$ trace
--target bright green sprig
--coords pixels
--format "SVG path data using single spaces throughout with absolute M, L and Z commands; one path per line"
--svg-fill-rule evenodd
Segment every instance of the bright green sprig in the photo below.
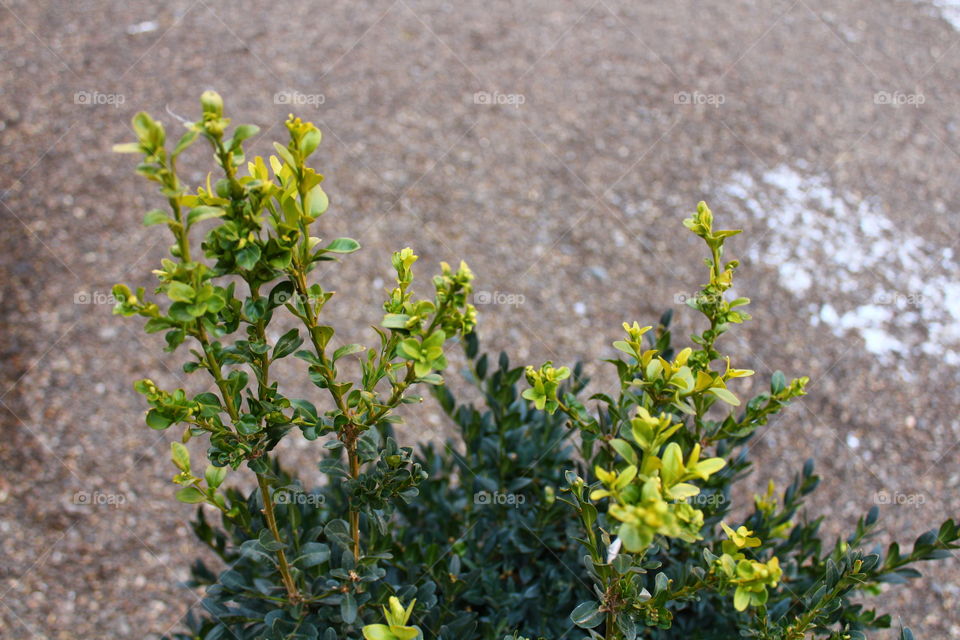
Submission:
M 389 597 L 389 606 L 382 607 L 387 624 L 371 624 L 363 626 L 363 634 L 366 640 L 414 640 L 423 636 L 419 627 L 407 625 L 417 600 L 413 599 L 405 609 L 397 597 Z
M 570 370 L 566 367 L 554 368 L 551 362 L 547 362 L 538 370 L 528 365 L 525 371 L 525 375 L 530 388 L 523 392 L 523 397 L 533 402 L 537 409 L 553 413 L 561 405 L 561 401 L 558 397 L 558 390 L 561 382 L 570 376 Z

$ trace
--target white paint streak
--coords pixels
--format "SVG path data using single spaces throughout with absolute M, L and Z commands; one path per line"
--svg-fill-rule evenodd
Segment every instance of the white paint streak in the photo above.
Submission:
M 148 33 L 157 30 L 159 27 L 158 23 L 154 21 L 145 21 L 139 23 L 128 25 L 126 30 L 128 34 L 133 35 L 144 33 Z
M 960 31 L 960 1 L 956 0 L 916 0 L 922 4 L 928 4 L 933 6 L 939 11 L 940 15 L 956 29 Z
M 823 176 L 808 176 L 790 167 L 782 166 L 765 173 L 757 181 L 747 174 L 738 174 L 722 192 L 740 202 L 754 219 L 764 221 L 769 229 L 766 235 L 756 237 L 748 252 L 750 259 L 777 267 L 781 284 L 801 300 L 818 300 L 811 307 L 811 324 L 827 326 L 838 337 L 853 331 L 863 339 L 866 349 L 886 365 L 900 358 L 923 354 L 942 359 L 949 365 L 960 366 L 960 268 L 949 248 L 940 247 L 898 226 L 882 213 L 880 203 L 834 193 Z

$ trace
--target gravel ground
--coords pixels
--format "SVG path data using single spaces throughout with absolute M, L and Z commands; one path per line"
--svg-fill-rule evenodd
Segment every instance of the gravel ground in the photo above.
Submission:
M 236 121 L 257 123 L 265 130 L 252 152 L 267 153 L 285 114 L 293 109 L 318 123 L 326 135 L 319 159 L 333 204 L 325 222 L 334 234 L 358 237 L 366 249 L 329 274 L 329 287 L 351 292 L 332 307 L 344 342 L 361 336 L 352 326 L 375 322 L 391 249 L 414 245 L 430 272 L 440 260 L 467 259 L 492 303 L 480 305 L 482 334 L 488 349 L 508 348 L 518 362 L 606 357 L 623 319 L 651 320 L 702 281 L 699 249 L 679 225 L 700 198 L 709 201 L 723 224 L 747 229 L 730 247 L 745 263 L 738 290 L 754 299 L 754 320 L 726 342 L 744 366 L 811 377 L 810 395 L 758 437 L 756 488 L 787 477 L 810 455 L 827 478 L 812 507 L 828 512 L 827 530 L 843 531 L 876 502 L 888 529 L 906 543 L 938 520 L 958 512 L 960 432 L 958 266 L 953 257 L 958 206 L 960 35 L 949 19 L 960 13 L 949 2 L 788 0 L 639 3 L 614 0 L 463 3 L 405 0 L 310 3 L 1 0 L 0 5 L 0 152 L 5 170 L 0 195 L 1 418 L 0 456 L 0 638 L 153 638 L 176 625 L 197 596 L 177 585 L 195 553 L 187 524 L 192 509 L 172 501 L 167 435 L 146 430 L 130 381 L 147 375 L 168 386 L 181 384 L 177 359 L 160 354 L 160 341 L 140 334 L 138 322 L 113 319 L 105 299 L 114 281 L 145 285 L 166 244 L 139 220 L 158 201 L 132 172 L 131 157 L 111 155 L 110 144 L 129 139 L 128 120 L 137 110 L 195 115 L 201 90 L 219 89 Z M 884 598 L 887 610 L 925 638 L 960 637 L 960 581 L 955 558 Z M 438 436 L 444 428 L 435 415 L 421 412 L 407 435 Z M 294 446 L 290 454 L 308 464 L 311 456 Z M 199 151 L 185 165 L 206 167 Z M 611 378 L 594 367 L 597 387 Z

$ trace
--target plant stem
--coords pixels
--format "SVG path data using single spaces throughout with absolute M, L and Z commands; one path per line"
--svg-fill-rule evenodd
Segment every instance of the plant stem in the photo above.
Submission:
M 792 639 L 795 638 L 800 639 L 805 637 L 805 633 L 808 627 L 812 624 L 816 617 L 821 611 L 825 603 L 837 597 L 842 590 L 842 584 L 838 584 L 834 589 L 823 597 L 812 607 L 808 611 L 802 618 L 799 618 L 795 624 L 788 628 L 787 633 L 787 637 Z
M 238 413 L 233 404 L 232 395 L 227 392 L 226 382 L 223 378 L 220 364 L 213 355 L 205 329 L 201 321 L 197 319 L 195 335 L 202 347 L 207 366 L 224 398 L 225 405 L 230 416 L 235 422 L 238 418 Z M 174 217 L 177 223 L 174 232 L 180 252 L 180 258 L 183 263 L 192 263 L 189 238 L 186 223 L 178 197 L 171 197 L 168 201 L 174 213 Z M 175 190 L 179 189 L 179 182 L 171 164 L 171 181 L 168 187 Z
M 222 374 L 221 365 L 212 352 L 211 345 L 205 329 L 200 321 L 196 321 L 197 329 L 196 337 L 202 346 L 208 370 L 210 371 L 223 397 L 227 412 L 231 419 L 235 422 L 239 421 L 239 412 L 234 403 L 232 393 L 230 393 Z
M 201 321 L 197 320 L 195 335 L 202 347 L 207 366 L 221 393 L 228 414 L 235 424 L 239 420 L 239 413 L 222 373 L 221 364 L 214 355 L 209 338 Z M 178 226 L 176 234 L 182 262 L 191 262 L 189 238 L 182 210 L 178 199 L 170 198 L 170 204 L 173 209 Z M 257 478 L 264 504 L 263 512 L 274 538 L 278 543 L 282 542 L 276 522 L 275 514 L 267 480 L 263 475 L 257 473 Z M 292 576 L 283 549 L 277 549 L 277 555 L 279 568 L 289 601 L 294 604 L 300 601 L 300 595 Z M 231 182 L 236 182 L 228 163 L 224 168 Z M 178 185 L 174 173 L 174 186 Z M 266 386 L 265 371 L 263 385 Z M 218 141 L 217 147 L 222 150 Z
M 317 338 L 317 314 L 310 306 L 308 290 L 304 271 L 295 260 L 293 280 L 297 293 L 303 298 L 306 315 L 302 318 L 306 325 L 313 346 L 324 370 L 330 370 L 329 361 L 324 347 Z M 353 416 L 343 399 L 342 394 L 336 391 L 333 386 L 329 386 L 330 393 L 339 411 L 349 421 L 339 435 L 345 445 L 351 477 L 354 480 L 358 479 L 360 471 L 360 463 L 356 448 L 357 431 Z M 348 518 L 350 526 L 354 559 L 359 560 L 361 555 L 360 546 L 360 532 L 359 528 L 360 514 L 352 500 L 348 500 Z
M 265 476 L 258 473 L 257 478 L 264 506 L 263 512 L 270 530 L 274 538 L 278 543 L 282 543 L 281 537 L 277 524 L 268 482 Z M 276 553 L 278 559 L 279 569 L 284 586 L 287 592 L 288 600 L 292 603 L 300 602 L 300 594 L 291 574 L 284 550 L 280 548 Z
M 402 398 L 403 393 L 413 382 L 416 377 L 414 367 L 412 363 L 407 363 L 407 372 L 404 378 L 399 384 L 395 386 L 394 390 L 387 402 L 375 413 L 369 419 L 369 424 L 375 425 L 393 408 L 399 403 Z
M 574 424 L 580 429 L 589 431 L 591 425 L 580 417 L 578 413 L 574 412 L 572 408 L 566 405 L 559 397 L 559 392 L 558 394 L 557 401 L 558 407 L 563 413 L 567 415 Z
M 264 513 L 269 527 L 274 538 L 278 543 L 282 543 L 276 520 L 273 503 L 269 493 L 268 482 L 265 476 L 258 473 L 257 477 L 264 503 Z M 279 568 L 288 596 L 288 600 L 292 603 L 298 602 L 301 598 L 289 568 L 284 550 L 280 548 L 277 553 Z M 261 357 L 261 374 L 258 383 L 258 396 L 261 401 L 265 401 L 269 387 L 269 372 L 270 358 L 268 352 L 264 352 Z M 260 318 L 255 325 L 258 340 L 266 342 L 264 318 Z M 260 299 L 259 286 L 248 281 L 254 300 Z
M 258 380 L 258 398 L 265 402 L 269 388 L 269 369 L 271 361 L 269 352 L 265 351 L 260 357 L 260 376 Z M 255 325 L 257 340 L 266 344 L 266 323 L 263 317 L 260 317 Z M 256 301 L 261 300 L 261 296 L 259 290 L 259 285 L 248 278 L 247 282 L 251 292 L 251 297 Z
M 353 556 L 355 560 L 359 562 L 360 556 L 360 548 L 359 511 L 355 509 L 351 500 L 349 506 L 349 518 L 351 531 Z M 359 477 L 360 467 L 359 460 L 356 449 L 356 436 L 351 436 L 347 443 L 347 453 L 351 478 L 356 481 Z

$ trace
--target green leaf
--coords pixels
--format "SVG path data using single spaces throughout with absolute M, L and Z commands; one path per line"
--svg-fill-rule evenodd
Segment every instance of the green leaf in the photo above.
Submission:
M 191 468 L 189 452 L 185 446 L 179 442 L 173 441 L 175 442 L 171 442 L 172 460 L 175 466 L 182 471 L 189 474 Z
M 364 351 L 365 347 L 359 344 L 347 344 L 335 350 L 333 354 L 333 361 L 336 361 L 342 357 Z
M 309 401 L 301 399 L 290 399 L 290 404 L 301 412 L 309 416 L 315 421 L 318 417 L 318 413 L 316 407 Z
M 196 293 L 193 287 L 184 283 L 176 281 L 173 281 L 168 284 L 167 291 L 168 297 L 175 302 L 193 303 Z
M 339 544 L 344 549 L 349 549 L 352 543 L 350 528 L 348 523 L 340 518 L 329 522 L 324 528 L 324 534 L 328 540 L 332 540 Z
M 196 140 L 199 134 L 198 130 L 193 129 L 186 132 L 180 139 L 175 146 L 172 152 L 172 157 L 176 157 Z
M 586 601 L 577 606 L 570 615 L 571 621 L 576 625 L 582 628 L 591 629 L 600 625 L 604 620 L 605 616 L 600 610 L 596 602 L 590 601 Z
M 726 461 L 723 458 L 715 457 L 699 461 L 695 466 L 694 471 L 700 478 L 705 479 L 717 472 L 726 465 Z
M 194 486 L 190 486 L 181 489 L 175 494 L 178 501 L 190 504 L 202 503 L 206 501 L 206 497 L 204 493 Z
M 307 196 L 307 214 L 312 218 L 318 218 L 327 210 L 329 203 L 328 197 L 321 187 L 318 185 L 311 189 Z
M 409 338 L 399 342 L 396 347 L 397 355 L 406 360 L 418 360 L 421 355 L 420 346 L 415 338 Z
M 236 262 L 242 269 L 249 270 L 255 266 L 259 259 L 261 254 L 260 247 L 255 244 L 249 244 L 236 253 Z
M 669 579 L 666 573 L 662 572 L 657 574 L 654 580 L 655 584 L 654 594 L 658 595 L 664 592 L 668 589 L 669 585 Z
M 734 406 L 739 406 L 741 401 L 731 392 L 727 389 L 720 387 L 713 387 L 707 390 L 712 394 L 727 404 Z
M 262 528 L 259 533 L 258 539 L 260 546 L 268 551 L 276 551 L 288 547 L 285 543 L 275 538 L 268 528 Z
M 668 490 L 670 497 L 676 500 L 686 500 L 686 499 L 697 495 L 700 493 L 700 489 L 696 486 L 685 482 L 681 482 L 673 486 Z
M 429 349 L 441 349 L 447 337 L 442 330 L 438 330 L 422 341 L 423 351 L 427 351 Z M 557 377 L 558 380 L 563 378 Z
M 304 157 L 306 157 L 313 153 L 320 143 L 322 138 L 321 130 L 315 129 L 311 129 L 304 134 L 300 142 L 300 148 Z
M 196 318 L 190 311 L 191 306 L 184 302 L 175 302 L 169 309 L 169 313 L 170 317 L 179 322 L 191 322 Z
M 318 356 L 312 351 L 306 350 L 299 350 L 294 353 L 294 357 L 305 361 L 312 365 L 321 365 L 322 363 Z
M 162 414 L 156 409 L 151 409 L 146 416 L 146 423 L 151 429 L 162 430 L 168 428 L 173 422 L 173 420 Z
M 329 548 L 326 544 L 314 542 L 310 542 L 303 546 L 301 555 L 294 560 L 294 563 L 304 567 L 312 567 L 322 564 L 328 560 L 331 554 Z
M 782 371 L 777 370 L 773 375 L 771 379 L 771 392 L 774 394 L 778 394 L 784 390 L 786 386 L 786 380 L 785 376 Z
M 613 341 L 613 346 L 618 350 L 635 358 L 636 358 L 636 354 L 633 348 L 625 341 L 619 340 L 614 342 Z
M 342 598 L 340 608 L 341 616 L 345 624 L 351 624 L 357 619 L 357 604 L 353 594 L 348 592 Z
M 749 592 L 741 587 L 737 587 L 734 596 L 734 606 L 737 611 L 744 611 L 750 603 L 750 596 Z
M 226 477 L 227 473 L 227 467 L 219 467 L 212 465 L 208 465 L 205 471 L 205 480 L 208 486 L 212 489 L 216 489 L 222 484 Z
M 280 338 L 274 348 L 272 358 L 274 360 L 285 357 L 298 349 L 303 343 L 303 339 L 300 337 L 298 329 L 291 329 Z
M 397 640 L 413 640 L 419 637 L 422 637 L 422 631 L 416 626 L 395 626 L 391 630 L 394 634 Z
M 365 640 L 396 640 L 396 636 L 392 633 L 387 625 L 381 624 L 371 624 L 369 625 L 365 625 L 362 630 Z
M 663 369 L 661 362 L 655 358 L 650 361 L 647 366 L 645 372 L 645 378 L 649 380 L 655 380 L 661 376 Z
M 152 131 L 156 126 L 156 124 L 150 116 L 150 115 L 142 111 L 135 114 L 132 120 L 132 126 L 138 137 L 142 140 L 147 139 Z
M 174 220 L 162 210 L 158 209 L 153 209 L 145 214 L 142 225 L 146 227 L 159 224 L 166 224 Z
M 260 129 L 258 126 L 250 124 L 243 124 L 245 125 L 240 125 L 235 129 L 230 146 L 231 149 L 235 148 L 243 141 L 259 133 Z
M 386 314 L 381 322 L 381 326 L 385 328 L 396 329 L 405 329 L 410 319 L 410 316 L 406 314 Z
M 213 218 L 221 217 L 225 215 L 225 211 L 219 207 L 207 206 L 200 206 L 190 210 L 187 219 L 188 226 L 190 226 L 201 221 Z
M 334 329 L 329 326 L 322 325 L 315 327 L 312 331 L 314 338 L 324 349 L 335 333 Z
M 270 254 L 267 259 L 269 265 L 275 269 L 282 270 L 289 266 L 292 261 L 293 254 L 290 250 L 284 249 L 282 250 L 278 250 Z
M 269 305 L 271 309 L 289 303 L 295 295 L 294 284 L 286 279 L 273 287 L 268 297 L 269 301 Z
M 414 371 L 417 378 L 422 378 L 426 376 L 432 372 L 433 368 L 432 363 L 425 362 L 421 361 L 416 361 L 414 364 Z
M 633 553 L 641 552 L 645 549 L 652 543 L 653 535 L 649 529 L 645 528 L 641 528 L 631 523 L 623 523 L 619 529 L 618 534 L 626 551 Z
M 134 142 L 132 143 L 124 143 L 116 144 L 112 146 L 112 151 L 116 153 L 142 153 L 142 149 L 139 143 Z
M 582 513 L 582 518 L 586 527 L 591 528 L 598 518 L 598 511 L 593 504 L 586 502 L 581 505 Z
M 625 440 L 617 438 L 613 438 L 609 443 L 620 455 L 632 465 L 638 465 L 638 460 L 637 455 L 633 447 Z
M 626 640 L 635 640 L 637 636 L 637 624 L 631 616 L 620 615 L 615 617 L 616 625 L 622 634 L 622 637 Z
M 684 472 L 684 468 L 680 446 L 676 443 L 672 442 L 665 448 L 662 458 L 662 462 L 661 477 L 665 486 L 669 487 L 676 483 Z
M 354 239 L 346 237 L 334 239 L 324 250 L 333 253 L 348 254 L 356 251 L 360 248 L 360 244 Z
M 293 168 L 296 168 L 297 164 L 288 148 L 274 141 L 273 145 L 278 154 L 283 160 L 283 161 L 289 165 Z
M 243 435 L 252 435 L 260 431 L 263 427 L 257 417 L 249 414 L 248 414 L 241 417 L 241 418 L 236 424 L 237 431 Z

